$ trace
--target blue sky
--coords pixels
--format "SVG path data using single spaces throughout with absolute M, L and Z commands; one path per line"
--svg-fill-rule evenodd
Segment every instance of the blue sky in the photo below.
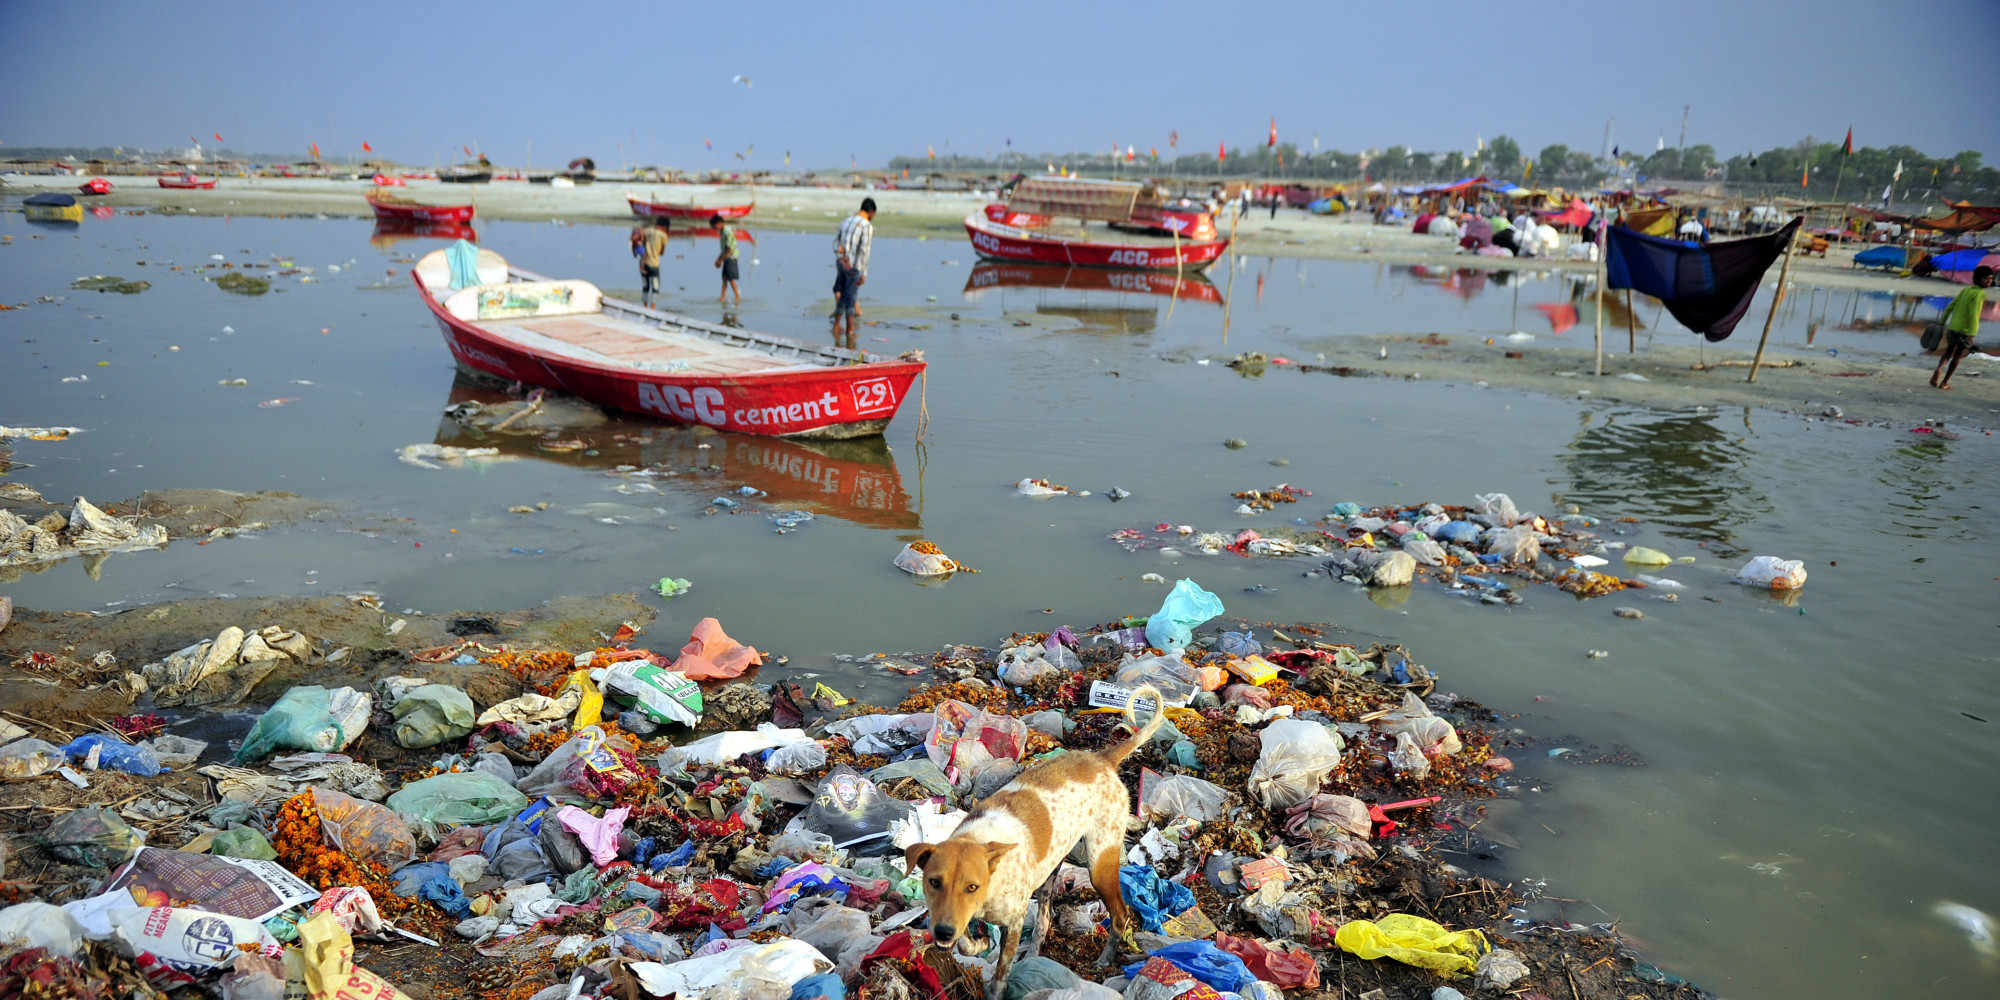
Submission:
M 1711 143 L 1724 156 L 1813 136 L 1837 140 L 1851 124 L 1858 145 L 1909 144 L 1936 156 L 1972 148 L 2000 161 L 2000 99 L 1992 85 L 1938 86 L 1933 80 L 1988 80 L 2000 45 L 2000 1 L 1785 0 L 1374 4 L 1054 3 L 595 2 L 361 3 L 340 2 L 38 3 L 0 0 L 0 36 L 11 40 L 0 66 L 0 146 L 124 144 L 159 148 L 219 132 L 233 149 L 303 154 L 309 141 L 342 158 L 368 140 L 381 156 L 423 164 L 472 144 L 504 163 L 555 164 L 575 156 L 699 169 L 737 166 L 833 167 L 935 149 L 977 155 L 1013 147 L 1028 152 L 1160 147 L 1177 130 L 1182 152 L 1259 144 L 1274 116 L 1283 140 L 1349 150 L 1398 144 L 1444 152 L 1506 131 L 1531 152 L 1556 141 L 1595 153 L 1613 116 L 1617 145 L 1644 150 L 1677 140 L 1683 105 L 1692 105 L 1687 141 Z

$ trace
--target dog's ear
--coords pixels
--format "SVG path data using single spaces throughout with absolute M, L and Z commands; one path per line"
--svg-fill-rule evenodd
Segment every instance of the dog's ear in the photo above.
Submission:
M 1010 843 L 988 842 L 983 845 L 985 849 L 990 871 L 996 866 L 1001 858 L 1008 852 L 1014 849 L 1017 845 Z
M 906 866 L 912 870 L 921 869 L 926 865 L 936 846 L 928 843 L 917 843 L 906 847 Z

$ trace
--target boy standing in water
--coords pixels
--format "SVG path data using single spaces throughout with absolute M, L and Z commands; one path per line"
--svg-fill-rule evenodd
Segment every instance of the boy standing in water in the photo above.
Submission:
M 641 305 L 649 308 L 654 306 L 660 287 L 660 263 L 669 240 L 671 220 L 664 216 L 656 218 L 655 226 L 646 230 L 641 238 L 637 248 L 640 264 L 641 290 Z
M 1949 381 L 1962 359 L 1972 351 L 1985 304 L 1986 291 L 1994 282 L 1994 270 L 1988 266 L 1980 266 L 1974 269 L 1971 285 L 1959 293 L 1945 309 L 1943 320 L 1946 332 L 1941 358 L 1930 380 L 1932 387 L 1950 391 Z
M 709 221 L 711 226 L 718 231 L 720 250 L 714 265 L 721 270 L 722 289 L 718 302 L 726 302 L 729 294 L 733 289 L 737 303 L 740 307 L 741 298 L 739 279 L 738 247 L 736 234 L 720 214 L 714 214 Z

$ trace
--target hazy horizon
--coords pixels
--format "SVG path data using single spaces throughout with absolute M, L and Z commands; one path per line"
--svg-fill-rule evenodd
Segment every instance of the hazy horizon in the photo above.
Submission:
M 555 166 L 578 156 L 691 170 L 756 169 L 879 167 L 894 155 L 1077 152 L 1132 146 L 1140 156 L 1262 146 L 1274 118 L 1281 141 L 1351 151 L 1400 145 L 1428 151 L 1464 151 L 1506 132 L 1530 155 L 1553 142 L 1596 153 L 1613 118 L 1611 143 L 1640 154 L 1678 145 L 1686 105 L 1688 144 L 1708 143 L 1721 158 L 1814 138 L 1837 141 L 1852 127 L 1857 146 L 1909 145 L 1939 158 L 1970 149 L 2000 161 L 2000 98 L 1984 87 L 1934 98 L 1956 74 L 1934 50 L 1993 51 L 2000 42 L 2000 3 L 1950 0 L 1924 8 L 1858 0 L 1753 4 L 1634 2 L 1616 10 L 1565 0 L 1505 8 L 1456 2 L 1400 7 L 1401 20 L 1294 3 L 1246 13 L 1181 2 L 1084 8 L 1032 0 L 992 14 L 897 2 L 834 12 L 789 2 L 751 24 L 727 8 L 614 3 L 413 9 L 329 3 L 293 8 L 216 0 L 196 8 L 75 3 L 62 9 L 62 23 L 82 26 L 75 45 L 16 46 L 0 76 L 0 147 L 137 145 L 160 150 L 189 142 L 302 159 L 313 142 L 328 159 L 373 154 L 409 164 L 456 160 L 468 146 L 508 162 Z M 0 0 L 0 29 L 31 38 L 45 6 Z M 1596 52 L 1575 39 L 1610 34 Z

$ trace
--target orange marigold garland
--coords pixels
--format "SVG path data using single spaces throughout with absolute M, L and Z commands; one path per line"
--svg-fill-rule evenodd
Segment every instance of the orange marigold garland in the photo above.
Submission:
M 908 544 L 911 550 L 920 554 L 944 557 L 944 552 L 936 545 L 926 540 L 918 540 Z M 943 564 L 949 569 L 956 572 L 975 573 L 980 572 L 969 566 L 950 559 L 946 557 Z
M 388 868 L 376 863 L 359 861 L 325 844 L 321 819 L 310 791 L 293 796 L 285 802 L 278 813 L 272 845 L 279 863 L 315 888 L 324 891 L 343 886 L 367 888 L 383 918 L 392 919 L 410 910 L 414 900 L 396 895 L 390 884 Z

